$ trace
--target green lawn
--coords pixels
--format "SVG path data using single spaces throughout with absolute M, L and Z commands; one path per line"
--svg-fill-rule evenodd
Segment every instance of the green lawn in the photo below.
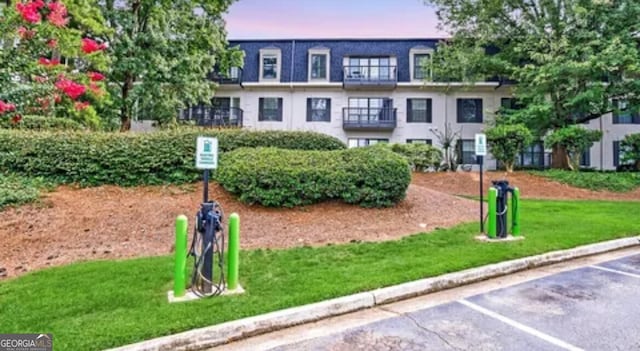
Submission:
M 248 293 L 240 296 L 212 298 L 190 303 L 168 304 L 165 296 L 172 283 L 172 257 L 147 258 L 123 261 L 100 261 L 77 264 L 35 272 L 0 284 L 0 332 L 5 333 L 53 333 L 55 350 L 95 350 L 118 346 L 160 336 L 340 296 L 487 264 L 595 242 L 640 234 L 640 222 L 631 219 L 630 214 L 640 212 L 640 202 L 585 202 L 525 200 L 522 204 L 522 230 L 527 240 L 506 243 L 490 244 L 474 241 L 479 225 L 471 223 L 427 234 L 414 235 L 398 241 L 327 246 L 319 248 L 243 251 L 241 257 L 241 283 Z
M 585 171 L 576 172 L 561 170 L 547 170 L 543 171 L 535 171 L 530 173 L 547 178 L 576 187 L 599 191 L 604 190 L 615 192 L 628 192 L 640 187 L 640 173 L 622 172 L 607 172 Z

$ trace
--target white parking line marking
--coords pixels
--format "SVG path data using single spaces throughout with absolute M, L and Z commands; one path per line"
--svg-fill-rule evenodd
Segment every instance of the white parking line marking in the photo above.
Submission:
M 524 332 L 539 338 L 564 349 L 574 351 L 584 351 L 584 350 L 554 337 L 544 333 L 520 323 L 504 316 L 468 301 L 469 300 L 461 299 L 463 300 L 458 300 L 458 302 L 474 310 L 518 329 Z
M 636 278 L 640 278 L 640 275 L 626 272 L 608 268 L 600 266 L 594 265 L 592 265 L 588 267 L 592 268 L 610 272 L 619 274 L 627 276 Z

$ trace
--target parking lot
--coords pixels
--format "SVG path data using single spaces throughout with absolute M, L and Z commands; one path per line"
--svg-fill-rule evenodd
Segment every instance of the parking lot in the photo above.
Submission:
M 512 285 L 468 296 L 464 293 L 447 302 L 420 309 L 426 299 L 408 306 L 381 308 L 368 318 L 366 312 L 358 317 L 356 313 L 350 320 L 359 320 L 352 327 L 341 325 L 339 321 L 333 323 L 303 326 L 270 337 L 271 342 L 230 345 L 230 349 L 259 349 L 279 351 L 304 350 L 549 350 L 640 350 L 640 254 L 636 251 L 632 254 L 600 262 L 586 261 L 576 267 Z M 285 340 L 276 345 L 274 340 Z

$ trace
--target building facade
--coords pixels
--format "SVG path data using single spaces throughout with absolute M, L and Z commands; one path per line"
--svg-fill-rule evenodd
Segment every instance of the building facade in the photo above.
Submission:
M 244 66 L 212 77 L 220 83 L 210 106 L 195 106 L 182 112 L 181 118 L 196 120 L 211 125 L 231 124 L 257 130 L 294 130 L 319 132 L 335 136 L 351 147 L 370 145 L 379 142 L 406 143 L 419 142 L 441 147 L 438 136 L 447 130 L 459 133 L 458 154 L 462 164 L 475 164 L 474 135 L 482 131 L 495 116 L 500 107 L 512 105 L 511 86 L 495 81 L 478 82 L 474 84 L 429 82 L 430 72 L 424 69 L 435 49 L 438 39 L 346 39 L 306 40 L 253 40 L 231 41 L 231 46 L 237 46 L 245 52 Z M 584 126 L 603 131 L 603 140 L 596 144 L 582 157 L 584 166 L 599 169 L 614 169 L 620 163 L 619 142 L 627 133 L 640 132 L 640 116 L 629 114 L 615 116 L 608 114 Z M 519 158 L 519 165 L 540 167 L 549 166 L 550 156 L 541 143 L 535 143 Z M 487 167 L 494 170 L 498 165 L 495 160 L 488 156 Z

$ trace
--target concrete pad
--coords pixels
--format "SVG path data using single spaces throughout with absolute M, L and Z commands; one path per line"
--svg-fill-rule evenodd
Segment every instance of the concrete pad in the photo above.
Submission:
M 640 349 L 640 279 L 592 268 L 581 268 L 466 299 L 473 303 L 551 336 L 586 350 L 599 350 L 608 351 L 614 349 L 627 350 Z
M 516 241 L 524 240 L 526 238 L 525 237 L 521 235 L 515 236 L 509 234 L 506 238 L 489 238 L 486 234 L 482 234 L 474 237 L 478 241 L 490 243 L 498 243 Z

